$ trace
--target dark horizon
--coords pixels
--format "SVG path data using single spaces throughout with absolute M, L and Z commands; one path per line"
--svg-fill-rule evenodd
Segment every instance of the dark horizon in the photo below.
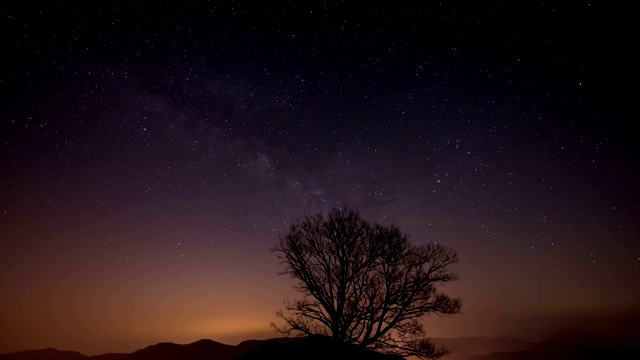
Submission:
M 0 353 L 50 347 L 73 349 L 88 354 L 128 351 L 162 341 L 189 343 L 203 338 L 233 344 L 251 338 L 277 337 L 269 326 L 284 301 L 296 298 L 290 278 L 276 275 L 280 268 L 271 249 L 294 220 L 348 203 L 358 208 L 368 221 L 397 225 L 415 244 L 442 243 L 457 250 L 460 261 L 452 268 L 461 278 L 440 290 L 464 300 L 458 316 L 424 319 L 429 337 L 491 336 L 534 337 L 557 328 L 575 328 L 637 336 L 640 317 L 639 164 L 631 107 L 632 51 L 630 9 L 600 2 L 544 3 L 475 2 L 369 3 L 365 8 L 355 2 L 265 4 L 193 2 L 189 4 L 116 1 L 110 4 L 20 3 L 3 5 L 1 25 L 5 56 L 0 61 L 0 308 L 0 329 Z
M 357 345 L 349 345 L 326 336 L 315 335 L 300 337 L 280 337 L 261 340 L 246 340 L 237 344 L 226 344 L 209 339 L 201 339 L 191 343 L 179 344 L 168 342 L 150 344 L 130 352 L 109 353 L 88 355 L 69 349 L 60 350 L 53 348 L 36 349 L 4 354 L 0 354 L 0 358 L 9 360 L 38 359 L 76 360 L 80 359 L 121 360 L 129 359 L 142 360 L 196 360 L 214 358 L 221 360 L 242 360 L 272 358 L 289 359 L 325 359 L 329 357 L 364 359 L 385 359 L 394 360 L 400 358 L 381 354 Z M 509 337 L 497 338 L 487 337 L 433 338 L 434 344 L 447 347 L 450 352 L 442 358 L 449 360 L 502 359 L 508 354 L 509 359 L 589 359 L 604 356 L 620 358 L 632 358 L 640 353 L 639 337 L 610 336 L 576 329 L 559 329 L 542 340 L 530 341 Z M 407 357 L 408 360 L 415 360 L 415 357 Z

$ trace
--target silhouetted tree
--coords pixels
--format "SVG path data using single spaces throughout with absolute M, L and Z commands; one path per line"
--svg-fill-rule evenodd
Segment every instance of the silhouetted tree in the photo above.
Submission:
M 358 211 L 351 208 L 334 209 L 325 216 L 321 214 L 306 217 L 294 223 L 286 234 L 281 235 L 279 244 L 274 248 L 285 269 L 281 274 L 287 274 L 298 280 L 294 288 L 303 294 L 303 298 L 285 303 L 286 312 L 278 311 L 277 316 L 285 321 L 283 326 L 272 324 L 275 329 L 285 334 L 318 334 L 327 335 L 346 343 L 359 344 L 384 353 L 435 359 L 450 352 L 445 348 L 436 346 L 426 338 L 420 319 L 427 314 L 445 315 L 459 313 L 462 302 L 436 291 L 436 285 L 458 279 L 456 275 L 446 268 L 457 261 L 457 255 L 453 249 L 434 243 L 418 246 L 411 245 L 406 235 L 394 226 L 373 225 L 362 219 Z

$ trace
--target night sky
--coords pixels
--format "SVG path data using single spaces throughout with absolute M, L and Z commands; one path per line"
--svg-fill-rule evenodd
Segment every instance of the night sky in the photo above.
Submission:
M 295 219 L 346 204 L 357 207 L 367 221 L 398 225 L 416 245 L 436 241 L 457 249 L 461 261 L 453 268 L 461 278 L 442 289 L 463 299 L 463 313 L 452 318 L 426 318 L 428 335 L 447 337 L 486 335 L 528 336 L 567 326 L 630 335 L 640 320 L 640 150 L 633 130 L 637 68 L 630 10 L 601 2 L 525 2 L 516 1 L 396 2 L 289 2 L 285 5 L 234 2 L 54 1 L 18 1 L 0 8 L 0 147 L 0 353 L 46 347 L 77 350 L 87 354 L 131 351 L 161 341 L 189 343 L 205 337 L 230 344 L 253 338 L 279 337 L 269 326 L 284 300 L 297 296 L 271 250 Z

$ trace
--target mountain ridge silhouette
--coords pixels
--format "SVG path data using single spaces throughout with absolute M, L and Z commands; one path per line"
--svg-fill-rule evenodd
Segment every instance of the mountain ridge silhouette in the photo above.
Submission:
M 629 359 L 640 359 L 640 339 L 633 336 L 623 336 L 598 333 L 581 329 L 574 329 L 566 328 L 553 331 L 541 341 L 526 341 L 509 337 L 500 338 L 482 337 L 465 337 L 449 339 L 431 339 L 437 344 L 442 344 L 452 349 L 453 353 L 442 360 L 587 360 L 614 359 L 618 360 Z
M 299 338 L 276 338 L 265 340 L 247 340 L 235 345 L 228 345 L 208 339 L 202 339 L 189 344 L 177 344 L 169 342 L 163 342 L 147 346 L 129 353 L 111 353 L 88 356 L 75 351 L 58 350 L 54 348 L 49 348 L 37 350 L 28 350 L 4 354 L 0 354 L 0 360 L 164 360 L 252 360 L 276 357 L 280 360 L 297 359 L 325 359 L 332 356 L 340 358 L 347 356 L 365 360 L 398 360 L 402 357 L 381 354 L 357 345 L 344 344 L 325 336 L 313 335 Z
M 179 360 L 252 360 L 274 358 L 281 360 L 306 359 L 310 360 L 323 359 L 399 360 L 404 358 L 398 356 L 381 354 L 359 346 L 340 343 L 326 336 L 314 335 L 296 338 L 284 337 L 264 340 L 245 340 L 236 345 L 225 344 L 208 339 L 202 339 L 189 344 L 177 344 L 169 342 L 163 342 L 147 346 L 129 353 L 111 353 L 88 356 L 76 351 L 58 350 L 54 348 L 49 348 L 0 354 L 0 360 Z M 454 352 L 441 359 L 445 360 L 553 360 L 557 359 L 574 360 L 611 358 L 620 359 L 640 359 L 640 338 L 607 335 L 576 329 L 563 329 L 552 334 L 542 341 L 534 342 L 511 337 L 482 337 L 430 338 L 434 343 L 446 346 Z

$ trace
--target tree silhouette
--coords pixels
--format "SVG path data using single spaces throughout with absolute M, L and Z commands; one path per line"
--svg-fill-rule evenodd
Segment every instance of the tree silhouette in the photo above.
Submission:
M 437 243 L 418 246 L 411 245 L 406 235 L 394 226 L 372 225 L 362 219 L 358 211 L 352 208 L 333 208 L 325 215 L 307 216 L 293 224 L 287 233 L 281 236 L 279 243 L 275 248 L 284 270 L 280 274 L 287 274 L 296 280 L 295 289 L 303 294 L 303 298 L 285 303 L 286 312 L 278 311 L 277 316 L 285 321 L 283 326 L 272 324 L 275 329 L 285 334 L 318 334 L 327 335 L 346 343 L 359 344 L 380 352 L 431 359 L 435 359 L 450 352 L 444 347 L 437 347 L 426 337 L 420 319 L 428 314 L 448 315 L 459 313 L 462 302 L 436 291 L 436 285 L 458 279 L 456 275 L 446 268 L 457 261 L 456 251 Z

